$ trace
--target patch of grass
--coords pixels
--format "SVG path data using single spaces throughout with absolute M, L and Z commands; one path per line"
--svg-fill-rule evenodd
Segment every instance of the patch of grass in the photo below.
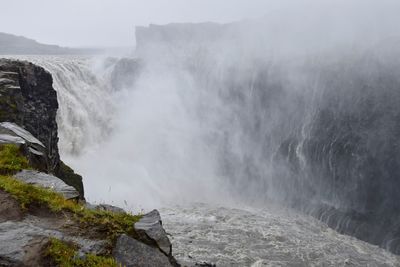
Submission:
M 51 190 L 40 187 L 27 184 L 17 180 L 10 176 L 0 176 L 0 188 L 10 194 L 16 199 L 18 200 L 22 208 L 26 210 L 31 204 L 35 204 L 44 205 L 49 208 L 52 212 L 57 213 L 64 211 L 70 212 L 75 220 L 79 223 L 81 228 L 85 229 L 97 228 L 101 228 L 102 233 L 112 240 L 117 236 L 123 233 L 125 233 L 133 237 L 137 236 L 135 235 L 134 225 L 141 217 L 141 215 L 132 215 L 128 213 L 117 213 L 109 211 L 96 210 L 88 209 L 82 204 L 72 200 L 67 200 L 61 195 Z
M 24 156 L 17 145 L 13 144 L 2 144 L 4 145 L 0 145 L 0 174 L 13 174 L 23 169 L 29 169 L 30 167 L 28 159 Z
M 100 228 L 105 235 L 112 240 L 120 234 L 125 233 L 131 236 L 135 236 L 134 225 L 141 217 L 140 215 L 133 215 L 126 213 L 116 213 L 109 211 L 94 210 L 88 209 L 82 204 L 72 200 L 67 200 L 60 194 L 48 189 L 32 185 L 14 179 L 11 175 L 21 170 L 30 168 L 28 160 L 22 153 L 17 145 L 0 145 L 0 175 L 0 188 L 10 194 L 19 201 L 21 207 L 25 210 L 32 204 L 37 204 L 46 206 L 55 213 L 59 213 L 65 211 L 72 213 L 73 218 L 79 223 L 82 228 Z
M 12 121 L 18 117 L 18 108 L 17 101 L 21 101 L 22 96 L 17 96 L 13 95 L 10 89 L 6 87 L 0 87 L 0 121 Z
M 85 254 L 85 256 L 81 258 L 78 257 L 78 246 L 75 244 L 62 241 L 55 238 L 52 238 L 49 243 L 49 245 L 45 253 L 45 256 L 49 257 L 60 267 L 117 267 L 121 266 L 111 257 L 99 256 L 92 254 Z

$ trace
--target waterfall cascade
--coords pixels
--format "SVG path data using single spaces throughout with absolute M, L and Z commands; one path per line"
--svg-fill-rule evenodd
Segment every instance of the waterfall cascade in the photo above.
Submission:
M 328 33 L 321 28 L 309 27 L 309 32 L 300 38 L 295 33 L 297 25 L 290 21 L 289 33 L 278 35 L 268 27 L 274 23 L 263 24 L 258 21 L 244 32 L 238 25 L 216 25 L 208 35 L 210 24 L 153 26 L 139 29 L 137 37 L 138 42 L 138 53 L 148 65 L 172 77 L 186 77 L 186 84 L 181 85 L 188 94 L 182 93 L 183 105 L 193 121 L 200 122 L 201 128 L 207 130 L 198 137 L 203 141 L 202 146 L 214 148 L 209 152 L 217 163 L 210 168 L 215 178 L 234 199 L 255 206 L 262 206 L 271 202 L 290 206 L 319 218 L 335 229 L 400 253 L 400 207 L 398 199 L 400 187 L 399 177 L 400 153 L 398 142 L 400 110 L 398 104 L 400 100 L 400 68 L 398 40 L 385 31 L 367 36 L 358 28 L 349 28 L 358 38 L 353 39 L 349 36 L 314 43 L 312 47 L 306 45 L 309 36 L 313 40 Z M 262 31 L 254 30 L 261 25 Z M 164 70 L 159 65 L 167 66 Z
M 99 143 L 107 137 L 111 131 L 112 125 L 112 118 L 114 111 L 114 104 L 112 100 L 111 75 L 115 60 L 107 60 L 96 61 L 89 57 L 79 56 L 17 56 L 16 58 L 30 61 L 43 67 L 51 73 L 53 77 L 53 86 L 57 92 L 59 103 L 59 108 L 57 116 L 57 120 L 59 129 L 59 145 L 60 151 L 63 156 L 74 155 L 79 155 L 87 149 Z

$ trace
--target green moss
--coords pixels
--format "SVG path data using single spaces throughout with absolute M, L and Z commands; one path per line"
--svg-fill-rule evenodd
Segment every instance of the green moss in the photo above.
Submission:
M 54 261 L 57 266 L 64 267 L 115 267 L 119 266 L 115 260 L 111 257 L 99 256 L 92 254 L 87 254 L 81 258 L 77 257 L 78 247 L 76 244 L 66 242 L 53 238 L 49 241 L 49 245 L 44 255 L 51 258 L 50 259 Z
M 28 159 L 21 153 L 20 149 L 17 145 L 11 144 L 3 144 L 5 145 L 0 145 L 0 174 L 12 174 L 17 172 L 23 169 L 28 169 L 30 168 Z
M 13 121 L 11 120 L 17 117 L 18 110 L 18 106 L 16 101 L 18 101 L 18 96 L 10 95 L 10 89 L 8 88 L 1 88 L 0 86 L 0 121 Z
M 84 205 L 71 200 L 67 200 L 61 195 L 51 190 L 27 184 L 17 180 L 9 176 L 0 176 L 0 188 L 10 194 L 20 202 L 22 209 L 27 209 L 32 204 L 37 204 L 46 206 L 52 211 L 56 213 L 64 211 L 70 212 L 73 218 L 80 224 L 81 228 L 85 229 L 101 228 L 101 232 L 105 234 L 107 238 L 113 240 L 120 234 L 125 233 L 134 237 L 135 235 L 134 224 L 142 217 L 139 215 L 133 215 L 126 213 L 115 213 L 110 211 L 106 211 L 87 209 Z

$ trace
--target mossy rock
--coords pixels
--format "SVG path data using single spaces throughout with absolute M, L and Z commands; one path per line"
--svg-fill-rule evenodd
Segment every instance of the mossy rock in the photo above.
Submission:
M 30 164 L 28 160 L 23 154 L 21 147 L 17 145 L 13 144 L 0 144 L 0 174 L 6 175 L 9 174 L 13 174 L 24 169 L 29 169 L 31 168 Z
M 10 176 L 0 176 L 0 189 L 12 195 L 21 205 L 22 209 L 27 210 L 31 205 L 48 207 L 52 213 L 65 213 L 78 223 L 82 229 L 101 228 L 102 233 L 105 238 L 114 239 L 119 235 L 123 233 L 136 237 L 136 233 L 133 225 L 143 216 L 139 215 L 132 215 L 128 213 L 124 213 L 100 210 L 87 209 L 84 204 L 71 200 L 67 200 L 60 194 L 48 189 L 32 185 L 19 181 Z
M 51 238 L 44 253 L 45 256 L 51 265 L 62 267 L 117 267 L 121 266 L 115 260 L 115 259 L 109 256 L 101 256 L 89 253 L 80 256 L 78 251 L 79 247 L 74 243 L 70 242 L 66 242 L 55 238 Z
M 67 184 L 73 187 L 79 192 L 81 200 L 82 199 L 84 199 L 84 189 L 82 180 L 82 176 L 79 176 L 81 175 L 75 173 L 72 169 L 63 162 L 61 160 L 55 170 L 55 176 L 56 176 L 62 180 Z

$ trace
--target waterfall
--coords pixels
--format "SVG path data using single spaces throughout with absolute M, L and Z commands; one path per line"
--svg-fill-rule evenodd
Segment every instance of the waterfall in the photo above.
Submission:
M 100 64 L 92 58 L 87 57 L 69 56 L 18 56 L 18 58 L 30 61 L 43 67 L 52 74 L 53 80 L 53 86 L 57 93 L 59 104 L 59 108 L 57 116 L 57 120 L 59 131 L 59 148 L 62 156 L 78 155 L 83 153 L 88 149 L 105 140 L 112 130 L 113 124 L 112 119 L 115 108 L 112 99 L 112 91 L 110 83 L 111 72 L 113 67 L 112 63 L 105 64 Z
M 191 183 L 204 182 L 212 188 L 219 187 L 219 199 L 226 203 L 245 203 L 254 207 L 259 207 L 272 203 L 292 207 L 315 216 L 340 232 L 349 234 L 399 253 L 400 245 L 398 226 L 400 222 L 399 183 L 400 150 L 398 144 L 400 110 L 398 104 L 400 100 L 400 62 L 396 39 L 374 42 L 330 44 L 315 51 L 292 47 L 288 44 L 271 51 L 270 43 L 263 41 L 263 34 L 252 36 L 230 30 L 219 34 L 221 38 L 216 40 L 213 31 L 210 39 L 206 38 L 201 25 L 168 25 L 140 29 L 138 55 L 155 74 L 152 79 L 143 80 L 148 83 L 157 77 L 158 82 L 166 77 L 178 80 L 172 86 L 165 83 L 165 90 L 179 98 L 179 106 L 186 117 L 176 125 L 187 130 L 195 126 L 195 140 L 208 149 L 200 158 L 213 159 L 197 170 L 203 175 L 205 169 L 211 180 L 198 179 L 193 174 Z M 205 199 L 214 199 L 213 190 L 200 190 Z M 187 157 L 196 159 L 196 147 L 190 147 Z M 173 179 L 167 179 L 174 189 Z M 168 121 L 176 122 L 172 116 Z M 178 162 L 171 161 L 171 167 Z M 187 27 L 195 29 L 190 32 Z M 194 189 L 192 195 L 197 196 Z

